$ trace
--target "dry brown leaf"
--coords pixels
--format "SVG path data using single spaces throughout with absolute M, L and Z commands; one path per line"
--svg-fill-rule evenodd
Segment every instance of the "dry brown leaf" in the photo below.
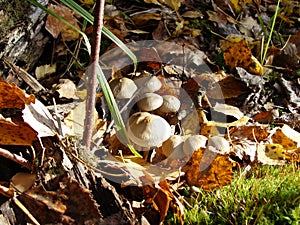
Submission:
M 220 88 L 217 87 L 217 85 L 213 86 L 210 90 L 209 88 L 206 93 L 209 98 L 216 99 L 224 99 L 235 98 L 239 96 L 248 92 L 249 92 L 249 90 L 244 82 L 235 78 L 232 76 L 228 75 L 219 81 L 218 84 Z M 221 87 L 221 91 L 220 93 L 220 89 Z
M 237 67 L 241 67 L 247 69 L 251 65 L 252 61 L 252 54 L 250 48 L 249 48 L 247 43 L 246 40 L 242 40 L 238 42 L 230 42 L 229 40 L 227 44 L 230 46 L 224 51 L 224 57 L 225 63 L 230 67 L 228 68 L 233 69 Z
M 52 15 L 48 15 L 45 27 L 48 32 L 55 38 L 57 38 L 60 33 L 61 33 L 63 40 L 68 41 L 74 40 L 78 39 L 79 35 L 79 33 L 75 31 L 75 30 L 64 23 L 60 21 L 53 16 Z M 73 11 L 68 8 L 64 6 L 60 5 L 48 4 L 48 9 L 52 11 L 79 29 L 76 18 L 73 15 Z
M 234 139 L 241 140 L 247 140 L 260 142 L 266 139 L 269 135 L 269 134 L 266 128 L 259 126 L 242 126 L 238 127 L 232 127 L 230 130 L 230 138 L 236 140 Z
M 283 132 L 283 130 L 281 129 L 277 129 L 275 133 L 271 136 L 271 138 L 273 142 L 273 144 L 280 144 L 284 149 L 289 150 L 293 149 L 297 149 L 298 146 L 297 146 L 299 142 L 298 143 L 290 138 L 290 136 L 293 134 L 290 132 Z M 298 133 L 295 131 L 294 131 L 294 132 Z M 292 130 L 291 127 L 290 129 Z
M 142 14 L 137 14 L 132 16 L 131 19 L 134 23 L 135 25 L 139 27 L 142 26 L 146 25 L 149 21 L 154 21 L 152 20 L 159 21 L 160 21 L 162 17 L 161 14 L 157 13 L 144 13 Z
M 205 190 L 210 190 L 224 186 L 230 184 L 233 179 L 232 164 L 229 160 L 228 156 L 224 155 L 217 154 L 208 150 L 199 149 L 193 153 L 191 160 L 191 164 L 188 168 L 186 172 L 186 177 L 188 184 L 203 188 Z
M 3 145 L 16 145 L 31 146 L 33 141 L 38 139 L 37 134 L 27 123 L 21 122 L 11 122 L 10 120 L 3 118 L 0 114 L 0 144 Z
M 161 181 L 158 185 L 151 185 L 143 186 L 143 190 L 145 199 L 146 202 L 154 204 L 153 205 L 154 209 L 160 213 L 160 223 L 163 222 L 167 214 L 168 210 L 170 206 L 170 202 L 174 199 L 174 197 L 169 188 L 169 184 L 165 181 Z
M 26 96 L 25 91 L 24 91 L 19 88 L 14 84 L 9 84 L 6 82 L 2 80 L 0 80 L 0 94 L 1 92 L 0 99 L 0 108 L 14 108 L 23 109 L 25 106 L 25 104 L 35 103 L 35 98 L 32 94 L 28 96 Z

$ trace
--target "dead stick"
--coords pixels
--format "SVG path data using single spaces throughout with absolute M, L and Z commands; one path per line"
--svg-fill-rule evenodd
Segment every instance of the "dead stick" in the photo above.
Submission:
M 94 112 L 96 97 L 97 73 L 97 64 L 99 63 L 99 59 L 101 39 L 101 32 L 103 27 L 104 7 L 104 0 L 97 0 L 95 8 L 94 26 L 93 33 L 93 44 L 89 71 L 86 75 L 87 83 L 87 93 L 86 108 L 86 112 L 84 124 L 84 129 L 83 140 L 85 145 L 87 149 L 90 149 L 94 125 Z
M 31 170 L 32 168 L 32 167 L 28 161 L 22 157 L 18 155 L 14 154 L 7 150 L 2 148 L 0 148 L 0 155 L 17 163 L 26 168 Z

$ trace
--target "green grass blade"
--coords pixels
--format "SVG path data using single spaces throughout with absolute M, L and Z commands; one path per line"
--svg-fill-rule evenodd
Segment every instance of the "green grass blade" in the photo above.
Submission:
M 119 47 L 130 57 L 133 62 L 135 71 L 137 64 L 137 59 L 133 52 L 117 37 L 105 27 L 103 25 L 102 33 L 105 35 L 110 39 Z M 90 23 L 93 24 L 94 18 L 91 14 L 75 2 L 72 0 L 61 0 L 61 2 L 74 11 L 80 15 L 86 20 Z
M 280 0 L 278 0 L 274 16 L 273 15 L 273 20 L 270 32 L 265 48 L 262 60 L 262 65 L 264 65 L 265 60 L 267 52 L 268 52 L 268 50 L 272 37 L 274 30 L 276 19 L 278 15 L 279 12 Z
M 86 35 L 86 34 L 66 20 L 58 15 L 52 11 L 45 7 L 41 4 L 34 0 L 26 0 L 28 1 L 33 5 L 41 9 L 47 13 L 55 17 L 55 18 L 69 26 L 77 32 L 82 35 L 83 38 L 88 52 L 90 56 L 91 53 L 91 46 L 87 36 Z
M 93 62 L 96 63 L 97 69 L 97 75 L 103 94 L 107 104 L 110 111 L 116 127 L 117 132 L 121 135 L 121 138 L 124 143 L 126 143 L 127 146 L 135 156 L 139 157 L 143 158 L 142 157 L 134 148 L 130 142 L 129 138 L 128 138 L 124 123 L 117 105 L 112 92 L 106 79 L 101 68 L 97 62 Z

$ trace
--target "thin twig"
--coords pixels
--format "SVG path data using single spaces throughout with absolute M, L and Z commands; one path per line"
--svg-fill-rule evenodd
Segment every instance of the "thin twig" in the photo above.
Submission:
M 86 74 L 87 84 L 87 91 L 86 112 L 84 124 L 84 129 L 83 140 L 85 145 L 87 149 L 90 149 L 92 136 L 94 125 L 94 112 L 96 96 L 97 76 L 97 65 L 99 61 L 100 48 L 101 40 L 101 32 L 103 27 L 104 7 L 104 0 L 97 0 L 96 3 L 95 10 L 94 25 L 93 44 L 90 65 L 90 71 Z
M 31 170 L 32 169 L 32 165 L 27 161 L 29 160 L 24 159 L 24 158 L 5 149 L 1 148 L 0 149 L 0 155 L 15 162 L 24 167 Z

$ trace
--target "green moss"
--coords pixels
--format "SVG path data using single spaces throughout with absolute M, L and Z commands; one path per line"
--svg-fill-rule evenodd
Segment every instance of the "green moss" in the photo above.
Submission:
M 197 194 L 192 194 L 189 199 L 194 208 L 185 210 L 185 224 L 264 224 L 268 225 L 275 224 L 288 224 L 295 225 L 300 223 L 300 188 L 299 184 L 300 180 L 300 170 L 294 165 L 287 165 L 285 166 L 265 166 L 253 168 L 248 176 L 242 176 L 238 173 L 235 174 L 235 178 L 232 184 L 215 191 L 210 192 L 202 191 Z M 173 216 L 165 224 L 180 224 Z

